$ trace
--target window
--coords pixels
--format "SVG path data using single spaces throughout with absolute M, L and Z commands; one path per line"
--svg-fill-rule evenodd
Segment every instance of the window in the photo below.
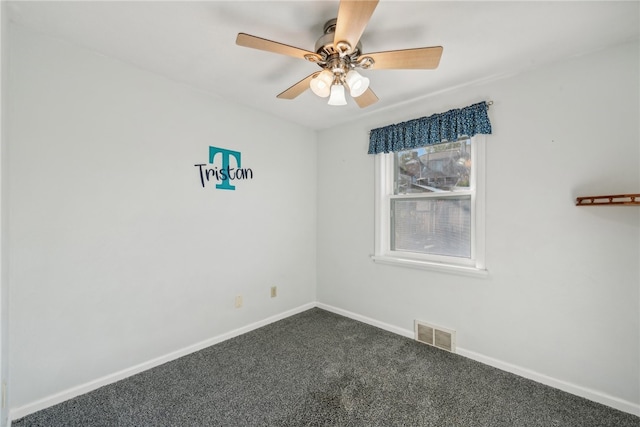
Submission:
M 484 252 L 484 137 L 479 135 L 472 138 L 463 138 L 456 141 L 427 146 L 394 153 L 376 155 L 376 249 L 373 259 L 377 262 L 389 263 L 475 275 L 485 275 Z

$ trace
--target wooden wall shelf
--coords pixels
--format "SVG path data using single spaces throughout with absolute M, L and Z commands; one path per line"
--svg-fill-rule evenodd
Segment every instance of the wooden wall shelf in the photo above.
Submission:
M 627 195 L 608 195 L 598 196 L 578 197 L 576 200 L 576 206 L 606 205 L 640 205 L 640 194 L 629 194 Z

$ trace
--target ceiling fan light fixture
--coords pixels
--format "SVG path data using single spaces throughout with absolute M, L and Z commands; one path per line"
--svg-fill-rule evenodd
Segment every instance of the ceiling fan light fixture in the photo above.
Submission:
M 310 87 L 315 94 L 320 97 L 324 98 L 329 96 L 331 91 L 331 87 L 334 78 L 332 72 L 326 69 L 321 72 L 314 78 L 310 81 Z
M 347 104 L 345 96 L 345 91 L 343 85 L 338 83 L 331 86 L 330 93 L 330 97 L 327 105 L 338 106 L 345 105 Z
M 368 88 L 370 82 L 368 78 L 362 76 L 355 70 L 350 70 L 346 75 L 345 81 L 348 86 L 350 91 L 350 95 L 355 98 L 363 94 Z

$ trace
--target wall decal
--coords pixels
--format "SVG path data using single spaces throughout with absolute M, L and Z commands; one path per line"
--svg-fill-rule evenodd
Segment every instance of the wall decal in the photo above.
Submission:
M 209 165 L 205 164 L 199 164 L 193 165 L 199 168 L 199 175 L 201 184 L 203 189 L 209 181 L 213 181 L 217 182 L 214 188 L 228 190 L 235 190 L 235 186 L 230 183 L 230 181 L 239 180 L 253 179 L 253 170 L 250 168 L 242 168 L 241 163 L 241 152 L 217 147 L 209 146 Z M 220 169 L 218 166 L 206 167 L 213 164 L 217 154 L 220 154 L 221 164 Z M 234 159 L 236 167 L 231 167 L 230 162 L 231 157 Z

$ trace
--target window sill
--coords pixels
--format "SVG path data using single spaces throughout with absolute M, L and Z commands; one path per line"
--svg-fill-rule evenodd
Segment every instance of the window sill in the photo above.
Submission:
M 387 256 L 372 255 L 371 258 L 374 262 L 384 264 L 397 266 L 414 268 L 460 275 L 483 278 L 488 277 L 488 270 L 474 267 L 450 264 L 445 264 L 420 260 Z

